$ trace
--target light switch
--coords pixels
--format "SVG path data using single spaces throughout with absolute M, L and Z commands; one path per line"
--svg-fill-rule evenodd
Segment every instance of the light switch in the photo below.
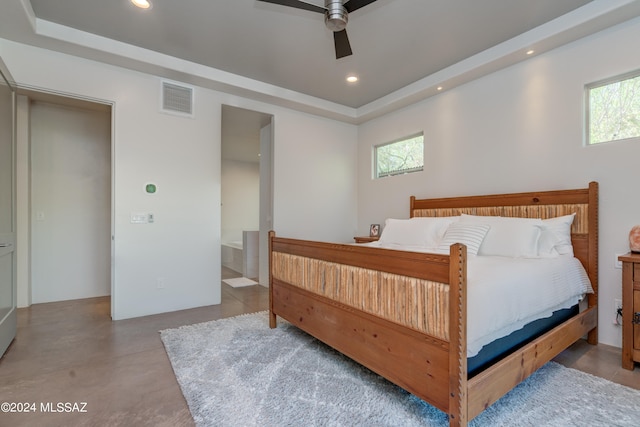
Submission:
M 130 222 L 133 224 L 147 224 L 148 222 L 148 215 L 147 213 L 133 212 L 130 215 Z
M 36 220 L 39 221 L 44 221 L 45 217 L 45 213 L 42 211 L 37 211 L 36 214 Z

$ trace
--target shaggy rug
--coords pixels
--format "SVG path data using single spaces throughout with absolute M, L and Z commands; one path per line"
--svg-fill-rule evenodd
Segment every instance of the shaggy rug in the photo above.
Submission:
M 448 425 L 446 414 L 401 389 L 280 319 L 277 329 L 269 329 L 267 313 L 263 312 L 161 331 L 161 337 L 196 424 L 200 426 L 442 426 Z M 640 422 L 640 392 L 558 364 L 550 362 L 469 423 L 474 426 L 637 426 Z

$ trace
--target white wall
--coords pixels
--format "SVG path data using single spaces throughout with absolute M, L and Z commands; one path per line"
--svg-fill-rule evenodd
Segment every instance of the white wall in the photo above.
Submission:
M 637 180 L 640 140 L 585 147 L 583 143 L 583 101 L 585 84 L 634 70 L 640 69 L 640 56 L 635 54 L 640 36 L 640 19 L 632 21 L 477 80 L 395 113 L 362 125 L 359 129 L 358 216 L 358 232 L 366 235 L 369 223 L 382 223 L 386 217 L 408 218 L 410 194 L 421 198 L 432 197 L 578 188 L 586 187 L 589 181 L 598 181 L 600 185 L 599 283 L 600 287 L 599 328 L 601 343 L 621 346 L 621 329 L 613 324 L 613 299 L 621 296 L 621 270 L 614 269 L 614 254 L 628 251 L 628 233 L 633 224 L 640 224 L 640 199 L 635 197 L 632 185 Z M 371 179 L 371 146 L 414 133 L 424 129 L 426 153 L 425 172 L 376 180 Z
M 279 235 L 332 240 L 349 240 L 356 228 L 356 127 L 271 105 L 201 88 L 195 88 L 195 120 L 159 113 L 160 81 L 157 77 L 0 39 L 0 55 L 7 65 L 18 85 L 113 102 L 114 250 L 114 285 L 112 293 L 113 318 L 118 319 L 220 303 L 220 241 L 221 211 L 220 121 L 222 103 L 274 115 L 274 228 Z M 130 212 L 153 212 L 156 223 L 144 225 L 130 224 Z M 148 182 L 154 182 L 159 189 L 155 195 L 145 194 L 143 186 Z M 158 279 L 164 280 L 165 289 L 158 289 Z
M 113 130 L 115 267 L 112 297 L 113 318 L 120 319 L 220 302 L 220 265 L 212 260 L 219 260 L 219 218 L 220 171 L 219 160 L 220 110 L 210 91 L 199 91 L 195 97 L 196 120 L 158 113 L 160 81 L 155 77 L 2 40 L 0 44 L 0 54 L 8 63 L 18 84 L 113 102 Z M 154 212 L 155 224 L 141 225 L 130 224 L 130 212 Z M 152 196 L 145 194 L 143 185 L 152 181 L 158 185 L 158 193 Z M 157 289 L 157 278 L 165 279 L 165 289 Z
M 221 238 L 222 242 L 242 241 L 242 230 L 259 230 L 260 171 L 258 163 L 245 162 L 223 159 L 221 165 L 222 186 L 221 195 L 222 200 L 221 207 Z
M 341 242 L 352 242 L 356 227 L 355 210 L 357 198 L 356 184 L 357 178 L 355 159 L 357 151 L 356 139 L 357 135 L 355 126 L 284 110 L 274 118 L 274 228 L 278 235 L 295 238 Z

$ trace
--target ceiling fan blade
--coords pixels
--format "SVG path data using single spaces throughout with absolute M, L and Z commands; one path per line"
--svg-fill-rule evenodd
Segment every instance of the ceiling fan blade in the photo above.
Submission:
M 334 32 L 334 42 L 335 46 L 336 58 L 337 59 L 352 55 L 352 51 L 351 48 L 346 31 L 347 30 L 341 30 L 343 31 Z
M 263 2 L 275 4 L 306 10 L 315 12 L 324 13 L 326 8 L 316 6 L 312 4 L 301 1 L 295 0 L 257 0 Z
M 372 3 L 376 1 L 377 0 L 348 0 L 344 5 L 345 8 L 349 13 L 359 9 Z
M 327 9 L 325 6 L 325 0 L 298 0 L 301 2 L 305 3 L 318 7 L 322 8 L 326 10 Z

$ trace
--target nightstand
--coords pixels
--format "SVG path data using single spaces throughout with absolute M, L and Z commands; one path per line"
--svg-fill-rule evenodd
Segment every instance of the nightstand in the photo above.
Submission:
M 356 243 L 367 243 L 376 241 L 380 238 L 379 237 L 361 236 L 355 236 L 354 239 Z
M 640 253 L 629 253 L 618 258 L 623 263 L 622 281 L 622 367 L 629 370 L 634 370 L 634 362 L 640 362 Z

